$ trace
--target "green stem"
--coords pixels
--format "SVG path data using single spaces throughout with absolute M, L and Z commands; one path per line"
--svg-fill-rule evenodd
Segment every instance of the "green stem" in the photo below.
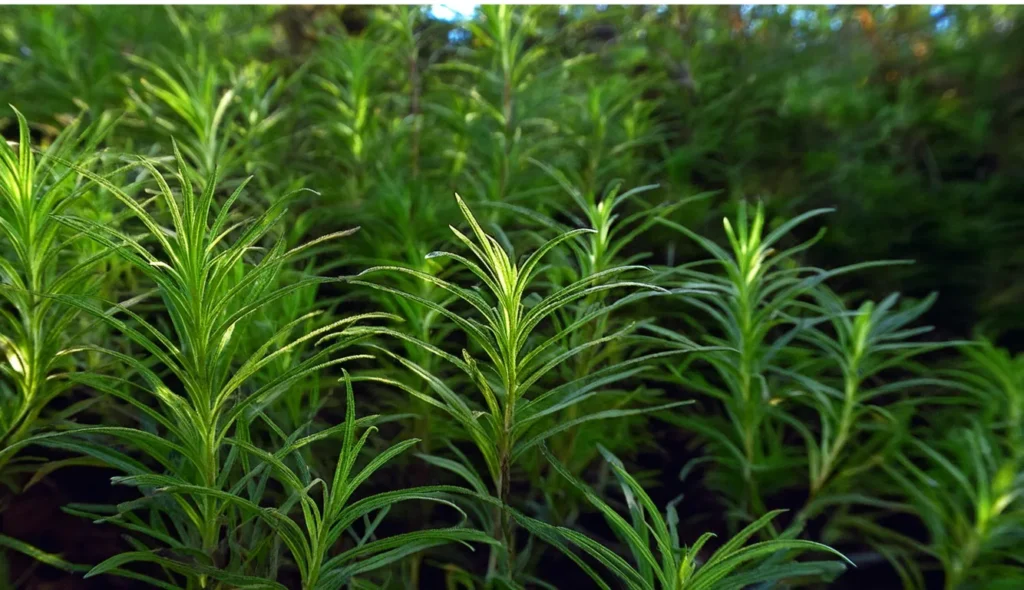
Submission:
M 508 504 L 510 500 L 511 454 L 510 444 L 512 425 L 512 404 L 510 400 L 505 409 L 504 430 L 499 448 L 499 480 L 498 485 L 499 499 L 502 505 L 496 515 L 497 519 L 496 525 L 500 533 L 500 538 L 505 548 L 505 573 L 511 578 L 515 556 L 515 551 L 511 513 L 508 509 Z
M 220 540 L 220 527 L 218 517 L 219 508 L 215 499 L 205 495 L 200 502 L 200 513 L 202 520 L 200 534 L 202 552 L 211 558 L 211 562 L 216 568 L 215 556 Z M 216 422 L 211 415 L 207 420 L 206 431 L 203 435 L 203 468 L 200 478 L 200 484 L 211 489 L 216 488 L 219 471 L 219 455 L 217 446 L 215 442 L 216 434 Z M 207 575 L 200 575 L 200 588 L 207 588 Z
M 810 495 L 811 500 L 819 493 L 829 480 L 845 446 L 849 441 L 849 437 L 853 426 L 857 392 L 859 391 L 859 381 L 855 376 L 858 368 L 854 364 L 845 379 L 844 392 L 844 400 L 836 435 L 829 448 L 829 452 L 823 457 L 818 476 L 812 483 Z

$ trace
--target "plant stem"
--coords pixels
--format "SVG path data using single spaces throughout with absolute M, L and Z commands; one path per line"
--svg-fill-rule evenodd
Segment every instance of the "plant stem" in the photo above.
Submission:
M 752 392 L 756 368 L 756 352 L 758 345 L 754 331 L 753 306 L 750 300 L 750 287 L 744 280 L 740 285 L 738 300 L 740 327 L 740 392 L 740 421 L 739 428 L 742 439 L 745 462 L 743 473 L 747 485 L 751 511 L 764 513 L 765 508 L 759 494 L 753 472 L 753 467 L 757 460 L 757 433 L 759 421 L 759 401 Z M 749 276 L 744 267 L 743 276 Z
M 412 137 L 410 149 L 410 154 L 412 170 L 412 176 L 415 180 L 419 175 L 420 137 L 421 131 L 419 118 L 420 104 L 420 79 L 417 61 L 417 49 L 414 43 L 411 55 L 409 59 L 409 73 L 411 89 L 410 106 L 410 113 L 413 118 L 413 122 Z
M 510 399 L 505 408 L 503 425 L 504 429 L 499 447 L 499 480 L 498 485 L 499 499 L 502 505 L 496 516 L 497 518 L 496 527 L 500 529 L 500 539 L 505 547 L 505 573 L 511 578 L 515 556 L 515 544 L 514 540 L 511 513 L 508 509 L 508 504 L 510 500 L 511 456 L 510 444 L 513 421 L 513 403 Z
M 821 468 L 811 485 L 810 498 L 814 498 L 826 484 L 831 476 L 841 453 L 848 441 L 854 420 L 854 411 L 856 404 L 856 396 L 859 389 L 859 380 L 856 376 L 857 366 L 853 365 L 845 378 L 844 391 L 844 400 L 836 435 L 829 447 L 829 451 L 822 459 Z

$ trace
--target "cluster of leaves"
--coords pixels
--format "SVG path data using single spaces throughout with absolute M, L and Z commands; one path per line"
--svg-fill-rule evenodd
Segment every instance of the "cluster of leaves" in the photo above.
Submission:
M 1024 581 L 1024 498 L 1024 364 L 987 339 L 951 340 L 922 323 L 938 300 L 882 293 L 891 286 L 958 288 L 907 260 L 877 260 L 914 231 L 909 215 L 957 249 L 951 225 L 963 212 L 922 204 L 980 194 L 991 205 L 1013 180 L 1010 171 L 964 181 L 954 160 L 992 149 L 1003 168 L 1018 155 L 1011 141 L 994 142 L 984 128 L 994 121 L 1012 130 L 1011 92 L 984 94 L 1014 73 L 986 62 L 964 73 L 985 46 L 1006 55 L 1020 30 L 1010 9 L 641 7 L 481 7 L 472 18 L 446 23 L 425 8 L 0 8 L 0 83 L 11 114 L 0 122 L 10 138 L 0 149 L 0 474 L 11 501 L 70 468 L 117 470 L 110 492 L 127 501 L 71 503 L 63 511 L 122 543 L 98 562 L 84 563 L 71 548 L 0 534 L 10 587 L 38 584 L 33 568 L 17 572 L 15 553 L 95 587 L 223 588 L 614 587 L 706 590 L 843 584 L 851 568 L 909 588 L 1019 587 Z M 994 299 L 1012 255 L 980 279 L 992 319 L 1014 316 Z M 971 246 L 979 257 L 1003 247 L 1001 229 Z M 839 231 L 808 231 L 828 218 Z M 1007 228 L 1015 214 L 992 206 Z

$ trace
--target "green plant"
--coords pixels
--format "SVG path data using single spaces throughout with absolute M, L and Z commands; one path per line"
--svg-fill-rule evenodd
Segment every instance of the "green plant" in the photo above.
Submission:
M 979 423 L 970 428 L 956 430 L 945 440 L 935 443 L 914 439 L 910 450 L 889 471 L 906 497 L 910 511 L 921 519 L 927 529 L 928 539 L 924 544 L 896 535 L 896 539 L 938 561 L 944 574 L 944 587 L 949 590 L 974 587 L 1012 588 L 1024 583 L 1018 547 L 1024 535 L 1024 477 L 1019 464 Z
M 465 24 L 476 43 L 473 48 L 455 48 L 464 59 L 443 62 L 433 68 L 434 72 L 453 75 L 444 79 L 444 95 L 451 96 L 443 104 L 455 104 L 455 113 L 449 106 L 446 113 L 454 119 L 456 133 L 464 137 L 456 164 L 461 171 L 460 183 L 470 186 L 487 202 L 509 202 L 537 188 L 527 163 L 530 158 L 545 159 L 559 155 L 557 149 L 563 142 L 557 133 L 556 113 L 546 109 L 562 85 L 557 67 L 551 64 L 545 44 L 529 44 L 530 37 L 542 37 L 548 33 L 540 28 L 539 17 L 543 7 L 530 7 L 519 10 L 503 5 L 479 6 L 480 17 Z
M 630 521 L 624 518 L 574 476 L 549 453 L 544 453 L 555 469 L 586 497 L 601 513 L 617 538 L 627 548 L 633 564 L 602 543 L 576 531 L 533 521 L 526 525 L 554 542 L 586 571 L 600 588 L 609 590 L 608 578 L 597 573 L 564 545 L 568 543 L 581 549 L 630 589 L 654 588 L 700 590 L 736 590 L 756 584 L 771 583 L 794 578 L 833 577 L 845 570 L 844 564 L 836 561 L 787 563 L 797 553 L 812 551 L 827 552 L 844 559 L 842 555 L 825 545 L 788 537 L 744 545 L 783 511 L 771 511 L 744 528 L 701 562 L 700 552 L 713 535 L 709 533 L 702 534 L 689 548 L 682 545 L 677 527 L 679 519 L 674 502 L 668 506 L 664 517 L 641 485 L 627 472 L 619 459 L 602 448 L 602 452 L 615 474 L 630 511 Z
M 76 198 L 86 191 L 72 168 L 92 165 L 94 148 L 110 129 L 114 120 L 106 116 L 84 130 L 77 122 L 63 132 L 48 148 L 37 155 L 31 144 L 29 123 L 16 111 L 19 135 L 15 147 L 5 143 L 0 149 L 0 223 L 3 230 L 5 257 L 0 260 L 3 282 L 0 294 L 3 298 L 5 333 L 0 339 L 5 358 L 2 368 L 5 379 L 0 415 L 0 449 L 13 449 L 44 427 L 48 421 L 58 422 L 68 419 L 92 402 L 85 400 L 68 406 L 52 416 L 47 414 L 48 406 L 74 383 L 65 377 L 73 368 L 68 348 L 74 344 L 75 313 L 60 303 L 59 296 L 89 292 L 97 283 L 90 275 L 93 265 L 107 255 L 109 251 L 89 252 L 76 249 L 75 236 L 65 233 L 55 216 L 73 209 Z M 3 452 L 0 468 L 13 458 L 13 452 Z
M 178 147 L 189 163 L 193 182 L 202 182 L 216 171 L 225 181 L 236 182 L 252 174 L 262 190 L 273 190 L 279 183 L 290 180 L 279 173 L 279 159 L 290 138 L 287 109 L 280 105 L 282 97 L 301 75 L 302 68 L 284 77 L 276 65 L 253 62 L 242 66 L 222 63 L 211 57 L 205 45 L 200 45 L 184 59 L 171 58 L 169 67 L 134 54 L 126 58 L 144 73 L 138 82 L 141 92 L 132 90 L 133 104 L 141 121 L 164 137 L 173 136 L 180 139 Z
M 665 270 L 665 279 L 682 278 L 681 288 L 701 291 L 706 295 L 693 301 L 696 308 L 717 327 L 708 340 L 723 349 L 703 356 L 715 373 L 714 381 L 687 364 L 666 367 L 673 380 L 721 402 L 725 416 L 673 417 L 668 419 L 698 433 L 706 441 L 715 465 L 712 484 L 751 518 L 766 513 L 764 494 L 777 491 L 786 478 L 780 475 L 801 462 L 784 440 L 785 426 L 800 423 L 786 417 L 780 383 L 773 383 L 773 374 L 786 373 L 779 358 L 796 337 L 820 319 L 808 318 L 802 298 L 833 276 L 892 262 L 868 262 L 827 270 L 798 265 L 794 257 L 812 246 L 824 233 L 780 251 L 775 247 L 796 227 L 828 210 L 816 210 L 797 216 L 765 234 L 765 217 L 762 205 L 758 205 L 751 220 L 746 204 L 741 202 L 735 227 L 726 217 L 723 222 L 730 247 L 729 251 L 683 226 L 667 220 L 659 220 L 697 242 L 713 259 L 687 263 Z M 686 343 L 690 340 L 658 325 L 649 327 L 654 333 Z M 709 263 L 723 268 L 724 276 L 701 269 Z M 761 489 L 767 484 L 775 484 L 770 490 Z M 691 325 L 698 320 L 686 318 Z
M 356 576 L 366 574 L 424 549 L 455 541 L 493 543 L 489 536 L 479 531 L 456 527 L 416 531 L 380 538 L 375 532 L 393 505 L 405 501 L 434 501 L 458 508 L 445 498 L 454 494 L 465 494 L 466 489 L 449 486 L 431 486 L 382 492 L 349 502 L 358 487 L 379 469 L 418 441 L 414 439 L 404 441 L 375 456 L 362 469 L 356 470 L 356 462 L 368 437 L 375 429 L 376 415 L 356 420 L 351 382 L 346 372 L 346 417 L 344 423 L 306 436 L 282 436 L 277 452 L 267 452 L 242 439 L 224 439 L 227 444 L 250 456 L 250 460 L 240 459 L 247 468 L 228 494 L 213 488 L 190 485 L 166 476 L 137 476 L 132 479 L 135 484 L 159 485 L 161 493 L 208 497 L 229 502 L 249 517 L 262 520 L 287 548 L 299 573 L 303 590 L 334 588 L 354 582 Z M 298 454 L 303 448 L 342 433 L 341 448 L 333 475 L 329 481 L 313 477 L 311 468 Z M 95 567 L 89 575 L 100 574 L 132 561 L 154 561 L 169 569 L 190 574 L 207 569 L 185 566 L 150 552 L 121 553 Z M 267 509 L 237 493 L 243 486 L 264 490 L 268 484 L 268 476 L 279 482 L 287 494 L 275 507 Z M 234 587 L 285 588 L 271 579 L 263 580 L 209 572 Z M 353 546 L 332 556 L 332 551 L 346 533 L 352 536 Z M 262 530 L 243 520 L 241 527 L 249 534 L 260 534 Z M 297 506 L 302 516 L 298 522 L 288 515 Z M 371 425 L 362 436 L 357 436 L 357 427 Z M 319 487 L 323 488 L 322 503 L 313 492 Z M 364 530 L 357 532 L 352 526 L 361 522 Z M 295 467 L 287 465 L 294 457 Z
M 115 119 L 105 116 L 85 128 L 77 119 L 44 150 L 37 154 L 31 143 L 29 123 L 17 109 L 18 143 L 0 145 L 0 223 L 3 239 L 0 262 L 3 333 L 0 343 L 5 358 L 0 368 L 4 378 L 0 388 L 0 477 L 11 490 L 32 485 L 35 481 L 61 467 L 95 463 L 78 457 L 61 460 L 16 455 L 31 437 L 70 420 L 97 401 L 92 396 L 55 405 L 59 397 L 66 396 L 75 383 L 69 376 L 76 368 L 69 354 L 72 347 L 85 339 L 84 331 L 78 332 L 77 314 L 59 301 L 60 296 L 94 290 L 99 282 L 90 276 L 95 265 L 110 253 L 105 250 L 96 251 L 80 248 L 80 235 L 66 233 L 54 216 L 72 209 L 86 190 L 70 166 L 92 166 L 95 147 L 111 129 Z M 68 570 L 70 564 L 15 539 L 0 534 L 0 544 L 33 556 L 42 561 Z M 35 473 L 27 483 L 20 474 Z
M 97 426 L 75 429 L 75 440 L 51 439 L 50 443 L 92 455 L 128 473 L 116 482 L 141 488 L 145 497 L 119 508 L 110 520 L 169 546 L 177 558 L 162 557 L 158 550 L 144 549 L 113 558 L 118 566 L 134 561 L 155 561 L 187 578 L 189 587 L 207 587 L 210 579 L 232 584 L 251 584 L 240 556 L 219 557 L 226 535 L 242 522 L 238 503 L 260 501 L 261 488 L 236 486 L 242 453 L 228 440 L 232 432 L 244 442 L 250 421 L 261 420 L 261 407 L 273 400 L 290 383 L 323 368 L 352 360 L 360 355 L 331 358 L 358 338 L 343 331 L 350 324 L 382 316 L 370 313 L 330 322 L 283 345 L 275 336 L 243 359 L 236 340 L 257 311 L 294 291 L 326 280 L 311 276 L 280 286 L 274 277 L 287 262 L 316 241 L 287 251 L 280 240 L 266 248 L 257 248 L 283 214 L 286 199 L 277 200 L 269 210 L 250 222 L 231 221 L 231 206 L 245 188 L 245 182 L 215 211 L 216 177 L 208 178 L 201 193 L 195 193 L 184 158 L 176 152 L 181 195 L 175 195 L 155 166 L 143 158 L 138 164 L 156 181 L 162 203 L 170 215 L 174 232 L 165 232 L 159 221 L 129 194 L 99 175 L 77 166 L 74 170 L 113 193 L 145 226 L 161 257 L 132 237 L 85 219 L 62 215 L 60 221 L 117 251 L 155 285 L 168 313 L 169 331 L 158 327 L 119 303 L 109 309 L 79 295 L 58 298 L 113 326 L 144 352 L 142 356 L 104 350 L 131 368 L 141 381 L 103 375 L 78 374 L 74 380 L 122 400 L 146 418 L 142 428 Z M 331 342 L 253 390 L 247 387 L 255 375 L 290 349 L 306 341 L 331 334 Z M 143 453 L 158 470 L 97 442 L 79 440 L 97 435 L 112 435 Z M 292 331 L 305 317 L 280 322 L 277 337 Z M 132 514 L 136 509 L 151 509 L 152 518 L 144 519 Z M 149 406 L 139 392 L 150 394 L 158 404 L 158 410 Z M 341 232 L 321 238 L 320 242 L 345 235 Z M 264 251 L 259 259 L 249 260 L 256 251 Z M 246 542 L 259 544 L 263 541 L 249 537 Z
M 518 264 L 496 239 L 485 233 L 461 198 L 455 197 L 472 231 L 472 238 L 453 228 L 456 237 L 473 253 L 480 264 L 455 253 L 435 252 L 429 256 L 450 258 L 468 269 L 486 287 L 486 291 L 470 290 L 421 271 L 400 267 L 378 267 L 365 270 L 361 275 L 385 271 L 412 275 L 446 292 L 473 311 L 475 318 L 412 293 L 402 292 L 382 284 L 356 280 L 351 282 L 401 296 L 443 316 L 458 326 L 474 350 L 464 349 L 461 358 L 401 332 L 391 332 L 394 337 L 413 343 L 451 363 L 467 376 L 484 402 L 482 411 L 467 398 L 410 360 L 388 353 L 427 382 L 432 394 L 422 392 L 396 381 L 392 383 L 444 412 L 470 437 L 483 459 L 495 496 L 502 507 L 494 513 L 493 534 L 503 545 L 503 559 L 492 558 L 487 577 L 514 578 L 515 550 L 512 513 L 508 508 L 514 466 L 521 456 L 548 438 L 584 422 L 679 406 L 678 402 L 649 409 L 600 411 L 537 432 L 544 416 L 566 409 L 600 393 L 601 389 L 630 374 L 626 366 L 648 360 L 642 357 L 602 367 L 576 380 L 541 389 L 537 386 L 541 379 L 560 364 L 588 350 L 627 334 L 628 328 L 567 349 L 558 346 L 566 334 L 610 312 L 617 304 L 598 305 L 551 337 L 538 330 L 544 321 L 561 309 L 592 294 L 621 288 L 657 290 L 648 284 L 615 278 L 638 267 L 617 266 L 581 278 L 544 296 L 528 293 L 541 269 L 540 260 L 555 247 L 594 230 L 578 229 L 552 238 Z M 635 298 L 637 294 L 624 296 L 618 303 Z M 473 353 L 483 355 L 482 362 L 473 357 Z
M 950 382 L 928 375 L 927 369 L 915 361 L 915 357 L 950 345 L 943 342 L 921 343 L 913 339 L 932 330 L 930 326 L 911 326 L 934 302 L 934 295 L 912 306 L 897 307 L 898 297 L 895 293 L 878 303 L 866 301 L 857 310 L 848 310 L 841 298 L 822 284 L 813 293 L 820 307 L 814 311 L 826 321 L 804 328 L 797 338 L 810 343 L 815 348 L 807 359 L 781 371 L 793 381 L 796 398 L 806 400 L 816 413 L 818 420 L 817 434 L 811 432 L 798 419 L 788 420 L 807 442 L 809 505 L 806 511 L 812 513 L 828 502 L 829 486 L 838 485 L 831 493 L 869 490 L 863 478 L 885 461 L 889 452 L 901 442 L 905 419 L 898 415 L 918 404 L 933 401 L 933 397 L 916 399 L 908 396 L 912 391 L 948 386 Z M 828 331 L 819 328 L 824 322 L 832 329 Z
M 12 24 L 0 54 L 0 63 L 4 63 L 3 83 L 8 94 L 3 102 L 23 105 L 30 119 L 37 123 L 50 123 L 56 118 L 60 126 L 67 125 L 66 114 L 90 110 L 95 114 L 120 106 L 123 100 L 123 87 L 118 80 L 120 56 L 110 45 L 111 32 L 104 25 L 104 19 L 109 18 L 106 7 L 89 7 L 71 14 L 56 7 L 44 9 L 4 7 L 3 20 Z M 145 36 L 144 18 L 121 21 L 128 30 Z
M 1008 350 L 998 348 L 989 340 L 983 339 L 962 348 L 969 362 L 965 366 L 951 372 L 952 377 L 976 397 L 980 403 L 985 424 L 998 436 L 1007 452 L 1019 462 L 1024 454 L 1024 355 L 1012 356 Z
M 321 139 L 319 149 L 329 149 L 333 157 L 347 164 L 345 187 L 351 197 L 364 198 L 373 187 L 376 172 L 373 162 L 387 139 L 387 124 L 379 110 L 381 106 L 375 98 L 390 64 L 385 47 L 359 37 L 341 36 L 326 40 L 313 79 L 319 92 L 309 94 L 312 110 L 320 124 L 316 132 Z
M 706 195 L 652 205 L 642 199 L 657 187 L 645 186 L 623 191 L 621 182 L 611 182 L 601 197 L 588 190 L 580 190 L 562 173 L 541 162 L 534 162 L 562 187 L 574 206 L 571 210 L 561 209 L 554 198 L 549 199 L 548 206 L 571 220 L 576 226 L 593 228 L 593 232 L 567 243 L 565 248 L 551 254 L 562 256 L 544 272 L 544 278 L 554 286 L 563 286 L 618 266 L 639 263 L 650 257 L 648 253 L 627 253 L 627 248 L 662 218 Z M 581 473 L 598 455 L 597 442 L 618 452 L 639 446 L 635 443 L 647 426 L 644 414 L 618 420 L 612 425 L 605 423 L 575 426 L 547 441 L 554 455 L 574 473 Z M 700 352 L 702 348 L 692 343 L 680 347 L 678 342 L 667 350 L 663 342 L 648 342 L 633 335 L 611 341 L 605 346 L 584 351 L 556 367 L 548 379 L 555 385 L 583 379 L 604 364 L 616 365 L 638 350 L 653 354 L 650 359 L 675 356 L 683 352 Z M 629 389 L 606 389 L 604 393 L 548 416 L 552 425 L 574 421 L 585 414 L 646 403 L 656 403 L 661 392 L 645 384 Z M 618 332 L 631 324 L 643 326 L 653 321 L 650 317 L 638 318 L 625 314 L 606 314 L 563 332 L 562 348 L 571 349 Z M 557 311 L 551 318 L 558 329 L 569 328 L 600 306 L 634 303 L 631 308 L 640 307 L 640 297 L 615 303 L 608 292 L 595 292 Z M 572 231 L 569 227 L 550 217 L 520 206 L 498 203 L 499 208 L 536 221 L 541 228 L 561 232 Z M 559 490 L 558 474 L 548 469 L 545 461 L 538 461 L 532 475 L 536 487 L 547 496 L 550 490 Z M 546 508 L 560 519 L 576 514 L 577 504 L 564 498 L 556 504 L 548 496 Z M 656 365 L 639 363 L 632 367 L 629 375 L 617 379 L 625 385 L 639 381 Z M 652 289 L 647 296 L 663 294 Z M 537 233 L 531 228 L 526 234 Z
M 951 589 L 976 587 L 1011 588 L 1024 581 L 1019 567 L 1021 563 L 1014 550 L 1024 536 L 1024 476 L 1021 447 L 1023 387 L 1021 357 L 1014 358 L 985 340 L 963 347 L 968 363 L 949 373 L 959 388 L 976 397 L 981 416 L 968 415 L 966 420 L 954 410 L 943 412 L 928 429 L 917 432 L 909 447 L 887 471 L 895 481 L 911 512 L 921 519 L 927 530 L 927 541 L 922 543 L 893 531 L 888 532 L 896 546 L 927 555 L 937 560 L 944 574 L 944 588 Z M 922 566 L 912 559 L 904 559 L 909 576 L 920 586 Z M 946 436 L 937 436 L 934 430 L 954 425 Z

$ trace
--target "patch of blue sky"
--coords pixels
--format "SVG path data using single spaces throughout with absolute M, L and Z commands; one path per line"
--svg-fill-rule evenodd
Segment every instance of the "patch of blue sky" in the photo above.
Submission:
M 474 2 L 465 2 L 456 0 L 440 4 L 431 5 L 429 9 L 430 17 L 440 20 L 450 22 L 465 20 L 473 17 L 479 4 Z

